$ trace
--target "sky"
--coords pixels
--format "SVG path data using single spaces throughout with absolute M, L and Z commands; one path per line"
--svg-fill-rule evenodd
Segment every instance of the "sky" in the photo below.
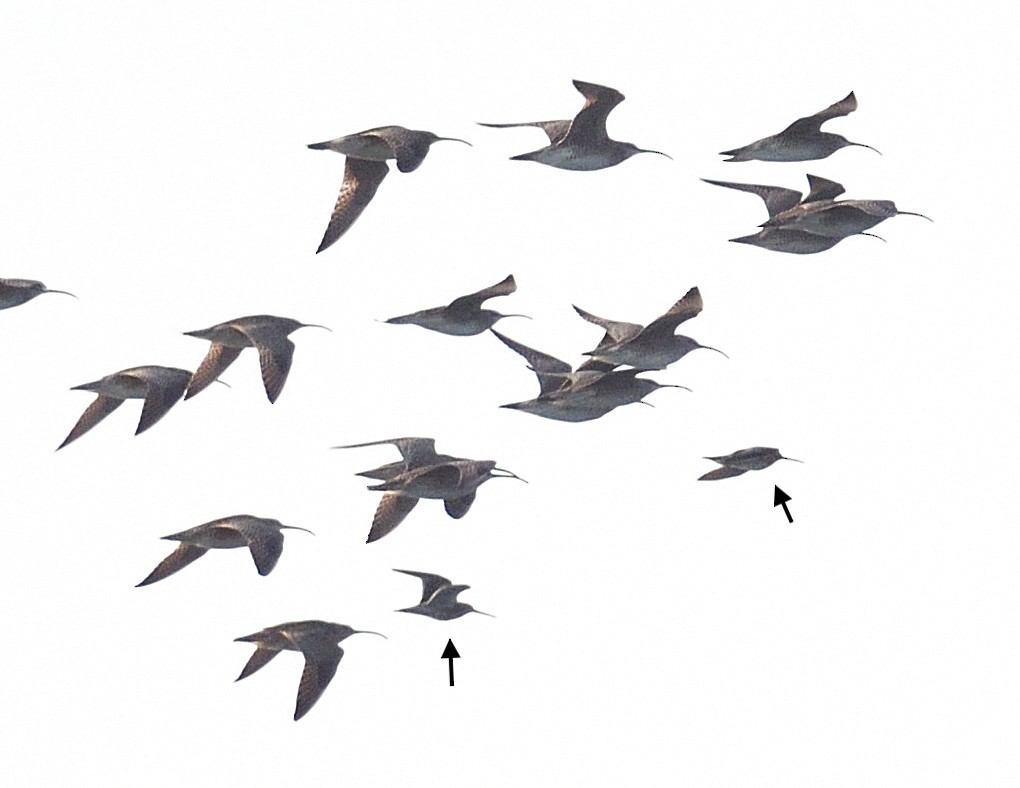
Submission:
M 0 314 L 2 515 L 6 535 L 0 735 L 10 784 L 253 785 L 316 780 L 358 785 L 999 786 L 1016 780 L 1018 704 L 1015 294 L 1020 281 L 1007 235 L 1014 139 L 1003 99 L 1017 75 L 1015 10 L 982 4 L 942 13 L 912 4 L 723 3 L 688 9 L 645 3 L 334 3 L 7 4 L 0 36 L 0 276 L 37 279 L 78 296 L 47 295 Z M 519 290 L 486 306 L 531 316 L 500 321 L 499 331 L 576 365 L 602 335 L 570 308 L 646 324 L 696 285 L 706 306 L 682 331 L 730 356 L 698 351 L 651 378 L 693 390 L 666 389 L 590 423 L 560 423 L 497 407 L 538 394 L 524 360 L 489 335 L 463 338 L 379 322 L 486 287 L 513 273 Z M 135 365 L 198 366 L 209 345 L 182 333 L 261 312 L 329 326 L 296 331 L 293 370 L 277 403 L 266 401 L 253 351 L 245 351 L 215 385 L 134 438 L 141 403 L 131 400 L 76 443 L 54 452 L 92 397 L 71 387 Z M 767 218 L 757 197 L 704 184 L 702 177 L 806 190 L 807 173 L 842 182 L 848 198 L 890 199 L 935 221 L 899 216 L 824 253 L 797 257 L 729 243 Z M 330 446 L 403 436 L 434 436 L 439 452 L 495 461 L 527 480 L 487 482 L 462 521 L 426 500 L 384 540 L 364 544 L 379 497 L 356 472 L 397 459 L 391 446 L 335 451 Z M 342 181 L 343 158 L 306 145 L 390 123 L 471 141 L 437 144 L 414 174 L 392 173 L 348 235 L 314 255 Z M 569 172 L 508 158 L 545 144 L 538 129 L 488 129 L 474 124 L 571 118 L 581 106 L 572 78 L 613 86 L 628 97 L 609 117 L 610 136 L 673 156 L 640 155 L 603 172 Z M 252 647 L 232 640 L 280 622 L 319 618 L 387 635 L 350 637 L 334 681 L 304 720 L 291 720 L 302 658 L 291 652 L 235 685 Z M 313 530 L 288 532 L 277 569 L 260 578 L 246 551 L 213 551 L 172 578 L 134 588 L 174 546 L 159 537 L 242 512 Z M 754 141 L 854 90 L 860 109 L 825 128 L 869 145 L 808 163 L 724 163 L 717 152 Z M 418 602 L 419 584 L 394 568 L 436 573 L 472 587 L 461 598 L 492 615 L 441 622 L 393 611 Z M 716 454 L 769 445 L 798 460 L 720 482 L 697 482 Z M 451 637 L 461 655 L 451 689 L 441 652 Z M 790 494 L 791 523 L 772 504 L 775 484 Z

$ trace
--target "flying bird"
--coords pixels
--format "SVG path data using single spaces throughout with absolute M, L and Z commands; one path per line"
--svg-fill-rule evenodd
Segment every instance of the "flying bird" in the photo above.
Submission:
M 877 150 L 871 146 L 853 142 L 840 135 L 821 131 L 820 126 L 831 119 L 848 115 L 857 109 L 858 103 L 852 91 L 843 99 L 813 115 L 798 119 L 780 133 L 761 139 L 742 147 L 723 152 L 719 155 L 730 156 L 727 162 L 736 162 L 753 160 L 787 162 L 823 159 L 845 146 L 859 146 Z
M 98 396 L 86 409 L 58 449 L 63 448 L 89 431 L 119 407 L 125 399 L 145 399 L 135 435 L 140 434 L 157 423 L 184 394 L 192 372 L 182 369 L 151 365 L 127 369 L 106 376 L 96 381 L 72 387 L 72 390 L 81 390 L 95 392 Z
M 597 348 L 584 354 L 595 359 L 615 364 L 627 365 L 642 370 L 662 370 L 694 350 L 704 348 L 726 355 L 717 349 L 702 345 L 692 338 L 674 333 L 680 324 L 698 315 L 703 310 L 703 302 L 698 287 L 692 288 L 664 314 L 646 326 L 601 318 L 574 305 L 575 311 L 585 320 L 603 328 L 605 333 Z
M 412 172 L 420 166 L 433 143 L 440 141 L 455 141 L 472 144 L 461 139 L 440 137 L 428 131 L 413 130 L 398 126 L 384 126 L 309 145 L 312 150 L 330 150 L 346 155 L 344 179 L 328 225 L 316 253 L 321 252 L 333 244 L 350 228 L 372 199 L 389 170 L 386 160 L 395 159 L 399 171 L 405 173 Z
M 701 476 L 698 480 L 716 480 L 740 475 L 748 471 L 765 469 L 781 459 L 799 462 L 803 461 L 782 456 L 778 449 L 765 447 L 754 447 L 737 451 L 728 455 L 715 457 L 704 457 L 723 466 Z
M 438 620 L 449 620 L 458 618 L 470 612 L 474 612 L 493 617 L 492 615 L 475 609 L 469 604 L 457 601 L 458 594 L 471 587 L 467 585 L 454 585 L 446 578 L 438 575 L 408 570 L 394 569 L 394 571 L 419 578 L 423 586 L 422 598 L 417 605 L 396 611 L 419 614 Z
M 273 570 L 282 553 L 284 537 L 280 529 L 294 529 L 313 533 L 307 529 L 283 525 L 278 520 L 247 515 L 236 515 L 215 520 L 162 538 L 180 543 L 176 550 L 161 562 L 138 586 L 145 586 L 166 578 L 187 566 L 202 556 L 210 549 L 224 549 L 248 547 L 259 574 L 265 576 Z
M 755 194 L 763 200 L 769 217 L 756 234 L 730 239 L 734 242 L 754 245 L 774 251 L 802 254 L 817 253 L 828 249 L 850 235 L 872 235 L 865 231 L 897 212 L 893 203 L 886 201 L 835 200 L 846 191 L 840 183 L 809 174 L 807 178 L 810 188 L 808 195 L 802 198 L 802 192 L 781 187 L 756 184 L 747 184 L 703 179 L 705 183 Z
M 513 473 L 495 467 L 495 461 L 479 461 L 436 453 L 433 438 L 397 438 L 332 448 L 356 448 L 386 444 L 395 445 L 403 459 L 357 474 L 382 482 L 368 489 L 385 492 L 374 515 L 367 542 L 377 541 L 396 528 L 416 506 L 420 498 L 443 499 L 446 513 L 455 520 L 465 516 L 473 503 L 478 486 L 491 478 L 499 478 L 501 473 L 518 479 Z
M 337 644 L 353 634 L 375 634 L 385 638 L 381 633 L 357 630 L 348 626 L 319 620 L 308 620 L 282 624 L 264 629 L 256 633 L 236 638 L 234 642 L 248 642 L 256 644 L 256 650 L 249 659 L 236 681 L 246 678 L 266 665 L 282 650 L 300 651 L 304 657 L 305 664 L 298 689 L 294 720 L 298 720 L 306 714 L 319 699 L 335 674 L 345 651 Z
M 0 278 L 0 310 L 6 309 L 20 305 L 44 293 L 56 293 L 65 294 L 77 298 L 74 294 L 65 291 L 47 288 L 42 282 L 35 280 L 12 278 Z
M 641 152 L 647 152 L 670 157 L 659 151 L 641 149 L 631 143 L 611 139 L 606 132 L 606 122 L 609 112 L 625 99 L 623 94 L 612 88 L 573 79 L 573 85 L 585 98 L 584 106 L 572 120 L 545 121 L 503 124 L 483 123 L 478 125 L 495 128 L 530 126 L 538 127 L 546 133 L 550 144 L 538 150 L 514 156 L 511 160 L 528 160 L 562 169 L 583 171 L 604 169 L 618 164 Z
M 244 348 L 253 347 L 258 350 L 264 387 L 269 401 L 274 404 L 281 392 L 290 370 L 295 346 L 288 337 L 290 333 L 304 327 L 327 327 L 314 324 L 305 324 L 293 319 L 268 315 L 254 315 L 235 319 L 200 330 L 185 332 L 185 335 L 211 341 L 211 346 L 205 358 L 188 383 L 185 399 L 190 399 L 210 385 L 234 362 Z
M 645 396 L 660 388 L 670 387 L 683 388 L 636 377 L 643 369 L 615 370 L 616 363 L 591 358 L 574 370 L 569 364 L 547 354 L 535 350 L 490 329 L 497 338 L 513 350 L 523 356 L 538 379 L 541 393 L 533 399 L 499 406 L 554 420 L 573 422 L 590 421 L 601 417 L 620 406 L 642 401 Z
M 493 310 L 481 308 L 482 304 L 489 299 L 514 293 L 518 289 L 512 274 L 499 283 L 471 294 L 459 297 L 446 306 L 431 308 L 408 314 L 391 318 L 384 322 L 391 324 L 413 324 L 431 330 L 455 336 L 470 336 L 479 334 L 490 328 L 499 320 L 505 317 L 528 317 L 524 315 L 503 314 Z

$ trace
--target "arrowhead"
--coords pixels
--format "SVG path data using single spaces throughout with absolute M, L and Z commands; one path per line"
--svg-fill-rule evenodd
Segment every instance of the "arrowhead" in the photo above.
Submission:
M 785 503 L 792 498 L 777 486 L 775 486 L 774 499 L 774 506 L 778 506 Z
M 460 656 L 451 639 L 448 639 L 448 642 L 442 654 L 441 658 L 446 659 L 459 658 Z

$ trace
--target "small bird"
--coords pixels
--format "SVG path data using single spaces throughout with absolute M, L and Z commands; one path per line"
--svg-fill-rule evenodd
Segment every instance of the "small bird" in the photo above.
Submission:
M 723 152 L 719 155 L 730 156 L 727 162 L 736 162 L 753 160 L 787 162 L 823 159 L 845 146 L 858 146 L 878 150 L 868 145 L 851 142 L 841 135 L 820 131 L 821 125 L 831 119 L 848 115 L 857 109 L 858 104 L 853 91 L 843 99 L 813 115 L 798 119 L 780 133 L 761 139 L 742 147 Z
M 512 478 L 525 481 L 510 471 L 496 467 L 496 461 L 460 459 L 409 469 L 375 485 L 371 485 L 367 488 L 374 491 L 397 491 L 403 495 L 418 498 L 438 499 L 455 503 L 457 508 L 464 507 L 464 514 L 473 501 L 477 487 L 492 478 Z M 464 515 L 450 514 L 456 519 Z
M 344 653 L 338 644 L 353 634 L 374 634 L 386 638 L 379 632 L 356 630 L 348 626 L 319 620 L 308 620 L 282 624 L 264 629 L 256 633 L 236 638 L 234 642 L 250 642 L 256 644 L 256 650 L 249 659 L 236 681 L 246 678 L 266 665 L 282 650 L 300 651 L 304 656 L 305 664 L 298 689 L 294 720 L 296 721 L 305 715 L 319 699 L 334 676 Z
M 71 389 L 95 392 L 98 397 L 87 408 L 57 450 L 63 448 L 89 431 L 120 406 L 125 399 L 145 399 L 135 435 L 140 434 L 157 423 L 184 394 L 191 372 L 182 369 L 152 365 L 126 369 L 106 376 L 97 381 L 76 386 Z
M 0 310 L 6 309 L 20 305 L 44 293 L 56 293 L 65 294 L 77 298 L 74 294 L 64 291 L 47 288 L 42 282 L 35 280 L 12 278 L 0 278 Z
M 290 370 L 295 346 L 288 338 L 289 334 L 303 327 L 329 328 L 315 324 L 304 324 L 292 319 L 267 315 L 254 315 L 235 319 L 201 330 L 183 332 L 187 335 L 210 341 L 212 345 L 205 358 L 188 383 L 185 399 L 191 398 L 206 388 L 226 370 L 245 347 L 254 347 L 258 350 L 264 387 L 269 401 L 274 404 L 281 392 Z
M 611 139 L 606 132 L 607 115 L 626 97 L 615 89 L 573 79 L 573 85 L 585 98 L 584 106 L 572 120 L 543 121 L 505 124 L 480 123 L 479 125 L 495 128 L 530 126 L 542 128 L 551 144 L 538 150 L 511 157 L 512 160 L 529 160 L 561 169 L 585 171 L 604 169 L 618 164 L 641 152 L 653 153 L 671 158 L 666 153 L 639 148 L 634 144 Z
M 386 160 L 395 159 L 399 172 L 410 173 L 419 167 L 428 153 L 431 145 L 438 141 L 456 141 L 471 145 L 465 140 L 441 137 L 427 131 L 413 130 L 398 126 L 384 126 L 309 145 L 312 150 L 330 150 L 346 155 L 344 180 L 327 228 L 316 253 L 321 252 L 337 241 L 352 225 L 372 199 L 389 170 Z
M 177 572 L 201 557 L 210 549 L 224 549 L 248 547 L 259 574 L 265 576 L 273 570 L 282 553 L 284 538 L 281 529 L 302 530 L 312 534 L 308 529 L 283 525 L 278 520 L 245 515 L 236 515 L 219 519 L 161 538 L 181 542 L 176 550 L 161 562 L 137 587 L 145 586 L 163 579 Z
M 698 315 L 704 308 L 699 288 L 693 287 L 664 314 L 646 326 L 604 319 L 585 311 L 575 305 L 574 309 L 582 318 L 604 329 L 605 334 L 596 349 L 584 354 L 599 360 L 616 364 L 628 365 L 641 370 L 662 370 L 692 351 L 701 348 L 713 350 L 726 356 L 722 351 L 702 345 L 692 338 L 674 333 L 680 324 Z
M 704 457 L 723 466 L 701 476 L 698 480 L 716 480 L 740 475 L 751 470 L 760 470 L 768 467 L 782 459 L 798 462 L 802 461 L 782 456 L 777 448 L 754 447 L 737 451 L 728 455 L 716 457 Z
M 517 286 L 512 274 L 497 284 L 468 295 L 457 298 L 448 305 L 424 310 L 391 318 L 384 322 L 391 324 L 413 324 L 431 330 L 455 336 L 470 336 L 479 334 L 490 328 L 499 320 L 505 317 L 528 317 L 524 315 L 512 314 L 504 314 L 480 307 L 488 299 L 515 293 Z
M 417 577 L 422 581 L 423 591 L 420 602 L 415 606 L 395 611 L 413 613 L 444 621 L 458 618 L 470 612 L 474 612 L 491 617 L 492 615 L 475 609 L 469 604 L 457 601 L 459 593 L 471 587 L 467 585 L 452 585 L 450 580 L 438 575 L 408 570 L 394 569 L 394 571 Z

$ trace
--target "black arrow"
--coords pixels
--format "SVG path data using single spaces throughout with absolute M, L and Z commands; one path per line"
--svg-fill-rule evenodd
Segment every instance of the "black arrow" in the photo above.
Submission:
M 787 502 L 792 498 L 777 486 L 775 486 L 774 499 L 774 507 L 777 506 L 782 505 L 783 510 L 787 517 L 789 524 L 793 522 L 792 516 L 787 506 Z
M 441 658 L 449 660 L 449 685 L 454 687 L 454 670 L 453 659 L 461 657 L 458 652 L 451 639 L 448 639 L 448 642 L 442 654 Z

